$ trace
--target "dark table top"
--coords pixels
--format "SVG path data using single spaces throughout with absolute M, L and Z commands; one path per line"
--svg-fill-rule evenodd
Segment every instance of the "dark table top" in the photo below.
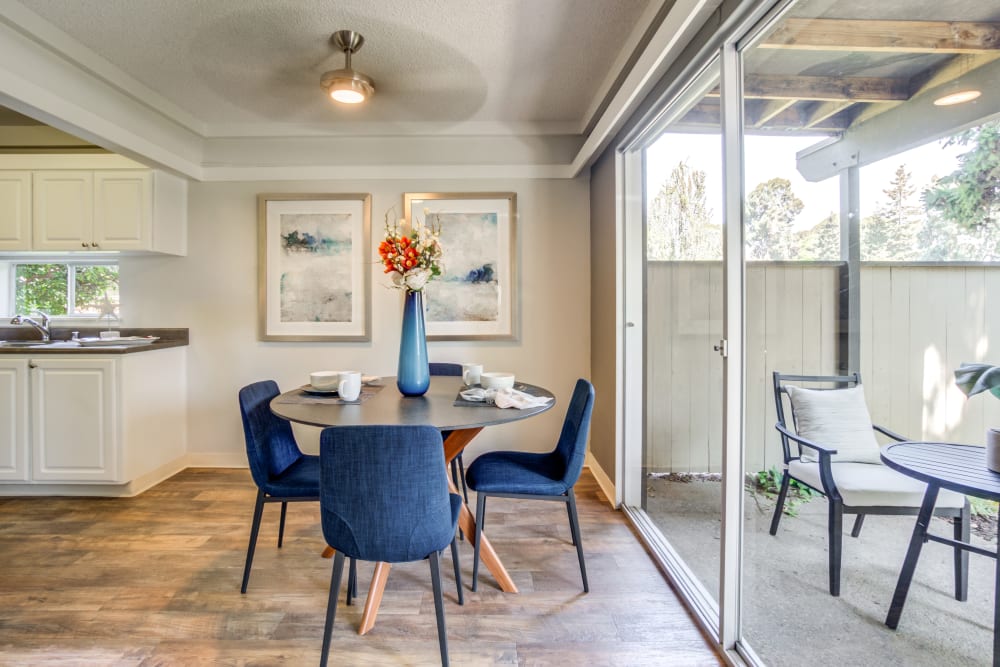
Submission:
M 881 458 L 887 466 L 901 473 L 925 482 L 932 482 L 942 487 L 973 496 L 1000 501 L 1000 474 L 993 472 L 987 468 L 984 447 L 936 442 L 902 442 L 882 447 Z
M 523 409 L 501 409 L 491 405 L 473 406 L 454 406 L 455 401 L 463 385 L 460 376 L 432 376 L 429 391 L 423 397 L 403 397 L 396 388 L 395 377 L 383 377 L 380 382 L 386 386 L 371 398 L 359 404 L 306 404 L 281 402 L 282 397 L 298 391 L 292 390 L 272 399 L 270 406 L 273 413 L 291 421 L 321 427 L 331 426 L 396 424 L 409 425 L 431 425 L 443 430 L 453 430 L 491 426 L 525 419 L 549 410 L 556 403 L 555 399 L 542 407 Z M 519 383 L 515 387 L 532 395 L 554 397 L 552 393 L 541 387 Z

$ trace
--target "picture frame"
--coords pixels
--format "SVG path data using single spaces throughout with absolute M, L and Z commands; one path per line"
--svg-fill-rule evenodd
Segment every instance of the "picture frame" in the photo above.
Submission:
M 517 336 L 517 304 L 518 300 L 516 236 L 516 192 L 485 192 L 481 193 L 404 193 L 404 214 L 408 226 L 415 220 L 440 229 L 444 268 L 443 274 L 430 281 L 424 289 L 426 335 L 428 340 L 515 340 Z
M 371 195 L 367 193 L 323 193 L 317 194 L 280 193 L 258 195 L 258 339 L 265 341 L 370 341 L 370 288 Z

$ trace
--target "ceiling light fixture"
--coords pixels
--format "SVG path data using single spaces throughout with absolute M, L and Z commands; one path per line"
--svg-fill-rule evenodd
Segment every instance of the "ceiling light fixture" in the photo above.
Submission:
M 965 56 L 958 56 L 959 76 L 952 80 L 949 84 L 933 102 L 934 106 L 951 106 L 968 102 L 976 99 L 981 96 L 982 92 L 978 89 L 973 87 L 961 84 L 962 78 L 966 76 L 972 68 L 972 58 L 969 54 Z
M 321 78 L 321 86 L 334 101 L 349 104 L 357 104 L 365 101 L 374 94 L 375 90 L 373 79 L 364 74 L 351 69 L 351 60 L 352 54 L 358 51 L 364 43 L 363 35 L 350 30 L 342 30 L 333 33 L 330 39 L 331 43 L 345 54 L 345 68 L 325 72 Z

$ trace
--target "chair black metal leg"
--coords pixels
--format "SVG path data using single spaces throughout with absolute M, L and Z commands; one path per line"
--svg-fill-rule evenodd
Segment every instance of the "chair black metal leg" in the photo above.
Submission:
M 866 514 L 857 514 L 855 520 L 851 533 L 851 537 L 855 538 L 859 537 L 864 521 Z
M 776 535 L 780 519 L 782 515 L 790 480 L 788 473 L 782 474 L 782 481 L 775 507 L 770 528 L 770 533 L 772 536 Z
M 566 505 L 568 515 L 571 528 L 571 540 L 573 545 L 576 546 L 577 544 L 577 537 L 575 533 L 572 529 L 574 522 L 571 503 L 567 502 Z
M 911 537 L 890 606 L 885 623 L 891 629 L 897 628 L 916 566 L 928 529 L 939 490 L 938 486 L 929 482 L 924 497 Z
M 968 576 L 969 554 L 967 550 L 955 547 L 954 552 L 955 580 L 955 598 L 959 601 L 966 601 L 968 594 Z M 971 509 L 966 499 L 961 515 L 953 519 L 954 539 L 968 544 L 970 540 L 971 516 Z
M 466 483 L 465 478 L 465 473 L 463 460 L 461 453 L 452 461 L 457 460 L 459 470 L 462 490 L 465 503 L 468 504 L 468 492 Z
M 447 641 L 446 630 L 438 553 L 435 551 L 430 554 L 429 559 L 430 566 L 437 624 L 442 667 L 448 667 L 449 662 L 448 657 Z
M 335 555 L 332 570 L 331 583 L 326 616 L 320 665 L 322 667 L 326 667 L 329 656 L 329 650 L 337 604 L 337 599 L 343 573 L 344 557 L 343 552 L 337 551 Z
M 481 492 L 477 494 L 477 506 L 473 570 L 471 591 L 477 592 L 481 537 L 485 516 L 485 512 L 486 494 Z
M 452 538 L 451 547 L 451 551 L 453 563 L 456 582 L 458 601 L 459 605 L 464 605 L 464 593 L 462 584 L 460 563 L 457 543 L 457 539 Z
M 261 520 L 264 503 L 264 492 L 258 489 L 254 512 L 245 565 L 241 588 L 241 593 L 245 594 L 247 589 L 249 577 Z
M 570 518 L 570 526 L 573 537 L 573 541 L 576 546 L 582 579 L 584 592 L 589 593 L 589 588 L 582 545 L 582 540 L 580 532 L 574 492 L 571 487 L 567 493 L 568 500 L 567 504 Z
M 351 558 L 349 564 L 349 570 L 346 603 L 348 605 L 352 605 L 353 598 L 357 597 L 357 564 L 355 558 Z
M 841 502 L 830 500 L 829 505 L 828 535 L 829 545 L 829 587 L 831 596 L 839 596 L 840 591 L 841 558 L 842 552 L 843 530 L 843 507 Z
M 285 524 L 286 515 L 287 509 L 287 502 L 283 501 L 281 504 L 281 508 L 279 526 L 278 540 L 277 544 L 278 548 L 282 548 L 283 539 L 283 535 Z

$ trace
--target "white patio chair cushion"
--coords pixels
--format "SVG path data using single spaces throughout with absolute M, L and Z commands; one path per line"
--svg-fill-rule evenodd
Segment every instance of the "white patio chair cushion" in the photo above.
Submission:
M 880 448 L 873 431 L 871 419 L 865 401 L 863 389 L 860 385 L 851 388 L 823 390 L 803 388 L 789 385 L 787 389 L 792 408 L 796 434 L 839 452 L 831 457 L 831 461 L 847 461 L 880 464 L 879 452 Z M 816 451 L 803 446 L 801 453 L 803 461 L 818 461 Z
M 831 466 L 833 477 L 845 505 L 855 507 L 876 506 L 917 507 L 921 506 L 926 487 L 925 483 L 897 472 L 882 464 L 868 464 L 853 462 L 833 462 Z M 792 460 L 788 467 L 790 474 L 819 490 L 823 490 L 818 463 Z M 937 508 L 962 508 L 966 499 L 963 494 L 943 489 L 939 493 L 936 504 Z

